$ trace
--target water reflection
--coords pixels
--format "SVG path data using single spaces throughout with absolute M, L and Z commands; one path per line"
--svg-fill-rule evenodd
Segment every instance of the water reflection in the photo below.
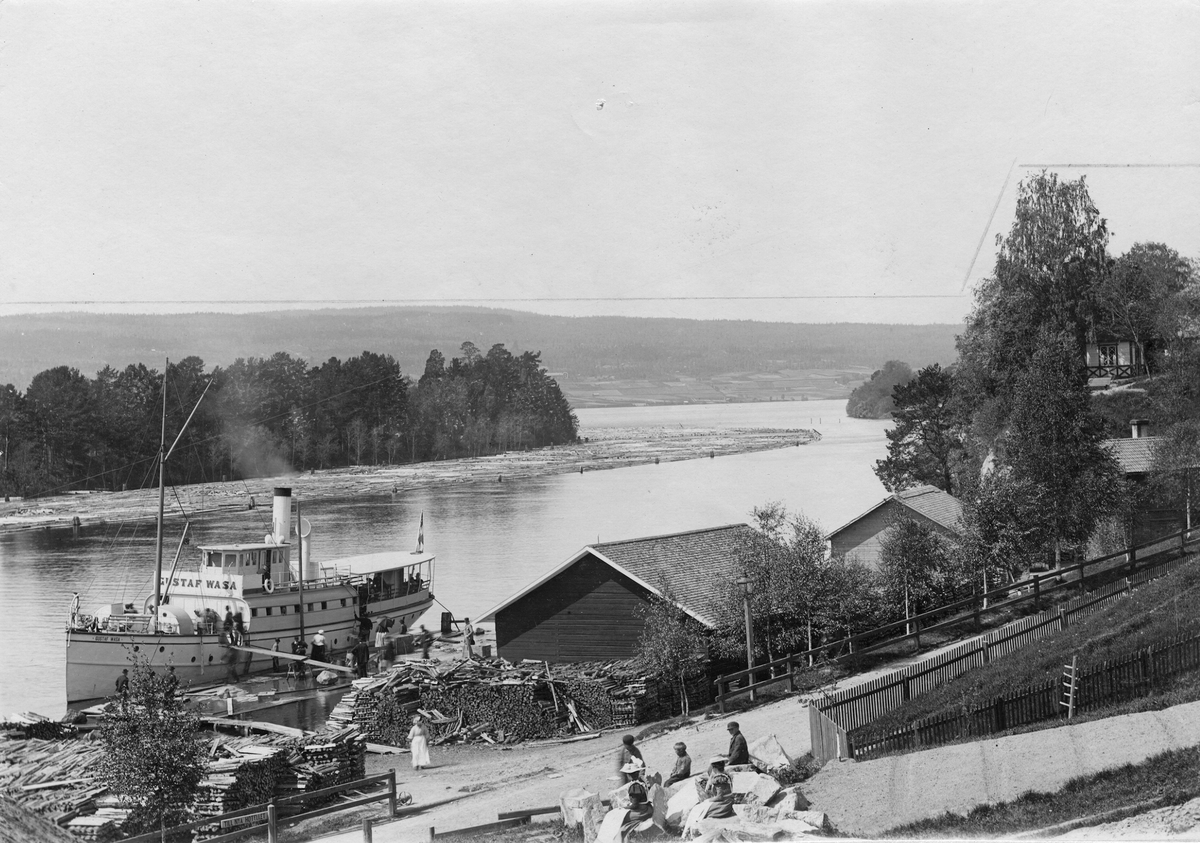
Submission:
M 775 499 L 820 521 L 828 531 L 875 504 L 885 492 L 870 469 L 884 453 L 884 422 L 850 420 L 842 415 L 843 402 L 792 403 L 580 410 L 585 435 L 588 426 L 713 426 L 808 427 L 810 417 L 824 438 L 816 444 L 761 453 L 511 481 L 452 485 L 388 495 L 300 502 L 304 516 L 313 523 L 313 555 L 324 561 L 351 554 L 414 548 L 419 520 L 424 513 L 426 547 L 438 554 L 433 590 L 439 601 L 425 620 L 433 629 L 443 606 L 459 616 L 476 617 L 587 544 L 744 522 L 753 507 Z M 0 649 L 0 715 L 25 709 L 57 715 L 65 708 L 63 629 L 72 591 L 81 591 L 85 610 L 98 603 L 139 599 L 153 583 L 154 522 L 144 520 L 135 525 L 87 527 L 75 536 L 70 529 L 21 533 L 0 537 L 0 634 L 9 645 Z M 269 506 L 250 511 L 235 509 L 196 517 L 183 560 L 195 565 L 196 544 L 257 538 L 269 530 Z M 164 565 L 169 566 L 183 525 L 170 521 L 165 540 Z

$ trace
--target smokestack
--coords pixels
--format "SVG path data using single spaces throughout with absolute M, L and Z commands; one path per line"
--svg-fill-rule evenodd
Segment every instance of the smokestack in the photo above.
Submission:
M 1137 439 L 1149 436 L 1149 421 L 1144 419 L 1133 419 L 1130 421 L 1131 429 L 1131 438 Z
M 274 490 L 272 523 L 273 537 L 276 543 L 286 542 L 290 536 L 291 500 L 291 489 L 286 487 L 276 487 Z

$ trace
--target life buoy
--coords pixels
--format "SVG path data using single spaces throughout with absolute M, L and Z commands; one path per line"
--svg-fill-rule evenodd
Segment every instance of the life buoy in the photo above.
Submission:
M 274 588 L 274 584 L 272 579 L 267 574 L 263 578 L 262 586 L 264 591 L 269 594 L 273 592 Z

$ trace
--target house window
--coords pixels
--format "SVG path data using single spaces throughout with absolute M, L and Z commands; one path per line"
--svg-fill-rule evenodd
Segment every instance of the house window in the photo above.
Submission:
M 1101 366 L 1115 366 L 1118 362 L 1118 345 L 1115 343 L 1098 344 L 1099 362 Z

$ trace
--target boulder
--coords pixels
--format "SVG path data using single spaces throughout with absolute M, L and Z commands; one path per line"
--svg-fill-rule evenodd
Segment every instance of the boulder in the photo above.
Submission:
M 804 796 L 801 791 L 799 785 L 792 785 L 782 789 L 765 803 L 771 806 L 791 811 L 807 811 L 810 805 L 809 801 Z
M 781 789 L 779 782 L 772 776 L 764 774 L 758 774 L 757 780 L 747 793 L 747 802 L 759 805 L 767 805 Z
M 695 786 L 688 786 L 680 789 L 668 799 L 665 816 L 668 827 L 679 828 L 684 825 L 692 809 L 703 800 Z
M 792 760 L 773 733 L 759 738 L 749 745 L 749 751 L 752 762 L 761 769 L 768 771 L 791 767 Z
M 595 807 L 601 806 L 599 795 L 582 788 L 577 788 L 565 792 L 560 795 L 560 805 L 564 826 L 569 829 L 574 829 L 582 826 L 586 814 Z

